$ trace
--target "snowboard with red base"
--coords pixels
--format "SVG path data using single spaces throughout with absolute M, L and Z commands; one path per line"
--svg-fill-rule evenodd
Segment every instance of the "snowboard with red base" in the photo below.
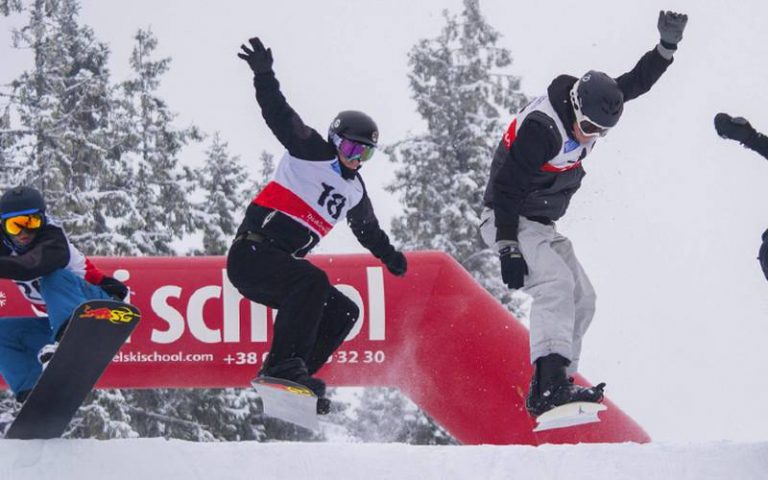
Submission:
M 4 437 L 10 439 L 48 439 L 60 437 L 65 431 L 75 413 L 118 351 L 136 327 L 141 318 L 141 313 L 136 307 L 119 301 L 107 300 L 93 300 L 81 304 L 73 313 L 56 351 Z

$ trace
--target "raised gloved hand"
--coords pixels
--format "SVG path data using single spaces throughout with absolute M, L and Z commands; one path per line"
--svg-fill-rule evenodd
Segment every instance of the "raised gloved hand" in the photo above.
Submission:
M 251 46 L 251 49 L 245 45 L 241 45 L 242 52 L 238 53 L 238 57 L 244 60 L 248 63 L 254 74 L 267 73 L 272 70 L 273 59 L 271 49 L 264 48 L 264 46 L 258 37 L 255 37 L 248 40 Z
M 745 118 L 741 117 L 732 117 L 725 113 L 718 113 L 714 119 L 715 128 L 717 132 L 721 137 L 738 141 L 744 143 L 757 134 L 757 132 Z
M 401 251 L 393 250 L 392 252 L 381 259 L 387 268 L 390 273 L 397 276 L 402 276 L 406 273 L 407 269 L 407 261 L 405 256 Z
M 105 292 L 114 298 L 118 300 L 123 301 L 127 297 L 128 293 L 128 288 L 125 284 L 114 278 L 105 276 L 99 285 Z
M 501 265 L 502 280 L 510 289 L 518 289 L 522 287 L 524 283 L 524 277 L 528 272 L 527 265 L 522 255 L 517 241 L 507 240 L 501 240 L 496 243 Z
M 677 50 L 677 44 L 681 41 L 688 18 L 686 14 L 682 14 L 669 11 L 660 11 L 657 26 L 661 37 L 660 42 L 663 47 L 669 50 Z

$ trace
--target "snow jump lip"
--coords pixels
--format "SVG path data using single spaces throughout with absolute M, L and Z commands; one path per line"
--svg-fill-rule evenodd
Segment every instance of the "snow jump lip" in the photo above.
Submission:
M 530 378 L 528 331 L 451 257 L 438 251 L 408 252 L 409 271 L 403 278 L 390 275 L 375 258 L 367 254 L 317 255 L 309 259 L 328 273 L 330 281 L 361 306 L 361 318 L 344 344 L 319 374 L 332 386 L 392 386 L 400 389 L 464 444 L 509 444 L 650 442 L 647 432 L 607 399 L 608 410 L 600 414 L 601 422 L 577 427 L 533 433 L 535 423 L 523 406 Z M 133 291 L 130 301 L 144 312 L 143 320 L 101 379 L 99 388 L 201 388 L 248 387 L 267 351 L 272 332 L 273 310 L 244 300 L 227 280 L 224 257 L 104 257 L 92 259 L 98 267 L 126 282 Z M 8 300 L 0 309 L 0 316 L 33 314 L 13 283 L 1 281 L 0 288 Z M 576 383 L 589 384 L 584 378 L 577 376 Z

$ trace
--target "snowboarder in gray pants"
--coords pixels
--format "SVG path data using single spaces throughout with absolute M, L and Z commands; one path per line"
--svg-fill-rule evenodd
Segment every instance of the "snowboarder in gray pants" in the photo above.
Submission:
M 495 152 L 484 197 L 484 207 L 480 228 L 485 242 L 498 251 L 503 282 L 511 289 L 524 289 L 533 299 L 530 321 L 530 352 L 534 370 L 526 405 L 531 415 L 538 416 L 555 407 L 576 401 L 601 402 L 604 384 L 589 388 L 574 385 L 568 377 L 577 371 L 582 341 L 595 313 L 595 291 L 576 257 L 570 241 L 556 230 L 555 222 L 565 214 L 571 198 L 581 185 L 585 173 L 582 163 L 597 141 L 616 125 L 623 111 L 623 104 L 649 91 L 671 63 L 687 22 L 687 15 L 660 11 L 658 21 L 660 42 L 643 56 L 632 70 L 614 79 L 603 72 L 591 70 L 579 78 L 562 74 L 551 82 L 545 95 L 536 98 L 515 116 Z

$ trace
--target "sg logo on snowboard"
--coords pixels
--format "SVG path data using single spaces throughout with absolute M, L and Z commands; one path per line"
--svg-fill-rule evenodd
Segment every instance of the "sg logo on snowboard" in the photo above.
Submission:
M 112 309 L 105 307 L 93 309 L 89 306 L 86 306 L 85 311 L 79 315 L 80 318 L 92 318 L 98 320 L 107 320 L 111 323 L 117 324 L 124 323 L 129 323 L 138 315 L 128 307 L 124 307 Z

